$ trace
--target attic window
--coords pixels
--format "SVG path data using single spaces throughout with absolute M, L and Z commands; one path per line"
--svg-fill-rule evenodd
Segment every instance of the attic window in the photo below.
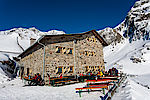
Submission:
M 94 44 L 96 41 L 96 39 L 94 37 L 93 40 Z
M 89 38 L 86 39 L 89 41 Z
M 97 39 L 88 37 L 87 40 L 87 41 L 92 42 L 96 43 L 95 42 L 97 41 L 95 40 Z

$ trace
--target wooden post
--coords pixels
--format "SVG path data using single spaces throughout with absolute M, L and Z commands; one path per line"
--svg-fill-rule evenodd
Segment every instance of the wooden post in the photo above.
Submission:
M 104 96 L 105 94 L 105 89 L 103 88 L 102 88 Z
M 81 91 L 83 90 L 79 90 L 79 95 L 81 98 Z

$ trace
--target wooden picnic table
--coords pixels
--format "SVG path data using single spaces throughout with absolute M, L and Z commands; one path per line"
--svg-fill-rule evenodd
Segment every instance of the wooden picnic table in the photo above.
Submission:
M 63 84 L 61 85 L 66 84 L 64 83 L 71 81 L 67 79 L 69 78 L 67 77 L 58 78 L 60 77 L 56 78 L 58 77 L 50 79 L 50 84 L 53 86 L 58 86 L 58 84 Z
M 117 82 L 118 80 L 105 79 L 100 79 L 96 80 L 86 80 L 86 82 Z

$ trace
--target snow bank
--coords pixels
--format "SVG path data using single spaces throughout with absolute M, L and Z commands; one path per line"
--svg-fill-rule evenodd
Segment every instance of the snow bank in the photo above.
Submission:
M 78 93 L 75 93 L 75 88 L 80 87 L 82 87 L 86 84 L 84 83 L 80 83 L 78 84 L 71 85 L 59 87 L 39 86 L 28 86 L 24 87 L 18 86 L 11 86 L 3 88 L 0 88 L 0 96 L 1 100 L 29 100 L 27 99 L 34 100 L 38 100 L 36 99 L 41 100 L 99 100 L 100 98 L 99 96 L 103 93 L 98 92 L 84 93 L 80 94 L 83 96 L 80 98 Z
M 117 93 L 113 96 L 112 100 L 149 100 L 150 96 L 150 89 L 148 89 L 144 87 L 139 84 L 138 84 L 129 78 L 130 79 L 125 80 L 127 81 L 121 85 L 118 89 Z
M 7 60 L 8 60 L 8 57 L 4 54 L 0 53 L 0 61 Z

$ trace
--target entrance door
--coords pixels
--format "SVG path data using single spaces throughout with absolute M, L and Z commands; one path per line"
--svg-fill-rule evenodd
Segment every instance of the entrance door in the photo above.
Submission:
M 29 76 L 29 68 L 27 68 L 27 76 Z

